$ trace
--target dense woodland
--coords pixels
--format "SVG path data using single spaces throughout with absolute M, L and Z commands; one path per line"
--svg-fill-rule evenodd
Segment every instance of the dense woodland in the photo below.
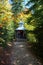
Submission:
M 27 0 L 27 3 L 25 4 L 25 7 L 23 7 L 24 5 L 23 5 L 24 0 L 11 0 L 12 2 L 11 4 L 8 2 L 8 0 L 0 0 L 0 44 L 1 46 L 6 47 L 7 42 L 12 41 L 13 39 L 15 39 L 15 30 L 18 27 L 18 23 L 20 21 L 20 19 L 22 19 L 24 23 L 24 26 L 26 28 L 27 31 L 26 31 L 26 37 L 27 37 L 28 45 L 30 43 L 32 44 L 32 48 L 36 54 L 40 57 L 43 58 L 43 0 Z M 26 6 L 29 8 L 26 8 Z M 30 6 L 31 4 L 32 6 Z M 30 7 L 29 6 L 30 6 Z

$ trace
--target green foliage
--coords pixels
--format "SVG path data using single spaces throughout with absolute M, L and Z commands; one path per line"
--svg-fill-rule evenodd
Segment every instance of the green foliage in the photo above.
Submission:
M 30 2 L 35 4 L 31 7 L 30 8 L 31 12 L 33 10 L 34 13 L 32 14 L 32 18 L 28 20 L 28 22 L 32 25 L 36 26 L 35 31 L 34 29 L 34 34 L 35 34 L 38 41 L 39 42 L 37 42 L 33 44 L 33 48 L 36 50 L 37 54 L 41 57 L 43 57 L 43 3 L 42 5 L 43 1 L 41 0 L 30 0 L 27 4 L 27 6 Z M 33 38 L 32 35 L 31 37 Z M 33 20 L 35 21 L 32 21 Z M 29 22 L 29 21 L 30 21 L 31 22 Z
M 37 41 L 35 37 L 35 34 L 34 34 L 30 32 L 30 33 L 27 34 L 27 35 L 29 42 L 34 43 Z
M 15 0 L 11 1 L 13 2 L 12 5 L 12 9 L 11 9 L 15 16 L 22 11 L 23 6 L 22 5 L 23 0 L 18 0 L 14 1 Z
M 2 28 L 0 25 L 0 45 L 4 46 L 5 48 L 6 44 L 7 34 L 7 31 L 6 26 L 2 26 Z M 2 24 L 1 23 L 1 25 L 2 25 Z
M 14 21 L 11 21 L 14 19 L 11 18 L 12 14 L 10 8 L 11 8 L 9 2 L 8 4 L 8 0 L 3 0 L 5 1 L 1 1 L 0 6 L 0 45 L 5 46 L 7 42 L 7 41 L 11 41 L 14 37 L 14 33 L 15 35 L 14 31 L 16 27 L 15 26 Z M 7 5 L 8 5 L 8 6 L 7 7 Z
M 7 26 L 7 41 L 11 41 L 14 37 L 15 31 L 14 24 L 13 20 L 12 22 L 11 20 Z

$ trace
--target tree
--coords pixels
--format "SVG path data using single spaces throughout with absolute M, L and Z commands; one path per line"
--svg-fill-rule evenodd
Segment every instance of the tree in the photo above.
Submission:
M 36 34 L 36 37 L 38 39 L 38 43 L 34 44 L 33 46 L 34 46 L 34 49 L 37 51 L 38 54 L 40 57 L 43 57 L 43 1 L 42 0 L 30 0 L 30 1 L 28 1 L 28 3 L 26 4 L 28 7 L 29 3 L 34 3 L 34 5 L 30 7 L 31 12 L 33 10 L 32 18 L 30 22 L 31 24 L 36 25 L 36 28 L 34 32 Z M 31 23 L 31 21 L 33 22 Z M 40 52 L 42 52 L 40 53 Z M 33 20 L 34 19 L 34 20 Z M 33 21 L 32 20 L 33 20 Z
M 14 24 L 12 16 L 11 7 L 11 6 L 8 1 L 9 0 L 1 0 L 0 7 L 0 41 L 2 45 L 6 44 L 6 43 L 10 37 L 10 41 L 13 37 L 14 33 Z M 10 30 L 10 31 L 9 32 L 9 30 Z M 10 35 L 9 36 L 9 34 L 10 34 Z
M 12 2 L 12 12 L 13 12 L 15 16 L 21 12 L 23 7 L 22 4 L 23 0 L 12 0 L 13 4 Z

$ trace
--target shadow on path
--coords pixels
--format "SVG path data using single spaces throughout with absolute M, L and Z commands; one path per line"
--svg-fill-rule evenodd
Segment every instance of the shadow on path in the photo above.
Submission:
M 21 42 L 11 42 L 13 43 L 9 42 L 7 47 L 6 48 L 0 47 L 0 65 L 42 65 L 39 61 L 31 52 L 30 47 L 32 46 L 28 46 L 26 42 L 24 41 L 25 42 L 21 41 L 23 42 L 19 41 Z

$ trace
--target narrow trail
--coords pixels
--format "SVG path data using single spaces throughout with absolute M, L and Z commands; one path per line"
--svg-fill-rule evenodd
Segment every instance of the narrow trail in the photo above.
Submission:
M 0 65 L 42 65 L 36 57 L 32 54 L 30 50 L 30 45 L 29 47 L 25 41 L 23 42 L 24 41 L 16 42 L 18 41 L 8 44 L 9 46 L 8 47 L 4 49 L 1 47 L 0 48 L 1 52 L 0 50 Z

